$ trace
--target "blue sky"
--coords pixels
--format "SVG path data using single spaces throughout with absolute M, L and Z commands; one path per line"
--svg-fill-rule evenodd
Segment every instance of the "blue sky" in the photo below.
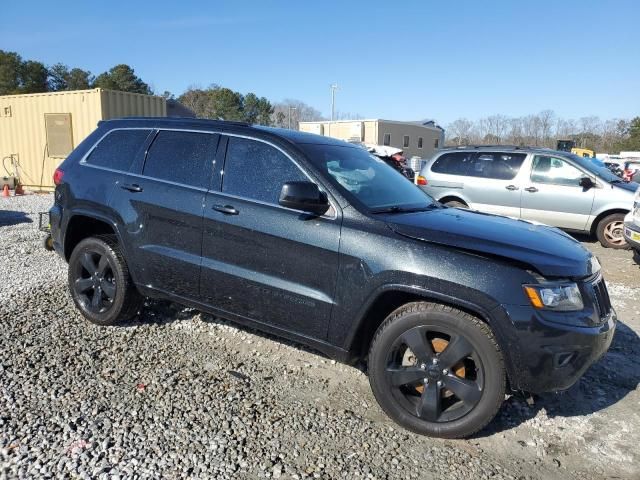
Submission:
M 339 82 L 336 109 L 365 116 L 402 120 L 433 118 L 444 124 L 460 117 L 475 119 L 496 113 L 517 116 L 552 108 L 559 116 L 575 118 L 591 115 L 628 118 L 640 114 L 640 0 L 470 1 L 280 1 L 219 1 L 85 2 L 4 2 L 0 47 L 49 64 L 61 62 L 99 73 L 118 63 L 129 63 L 144 80 L 160 92 L 168 90 L 178 94 L 191 85 L 204 86 L 214 83 L 245 92 L 252 91 L 275 102 L 289 97 L 305 101 L 328 115 L 330 111 L 330 83 Z

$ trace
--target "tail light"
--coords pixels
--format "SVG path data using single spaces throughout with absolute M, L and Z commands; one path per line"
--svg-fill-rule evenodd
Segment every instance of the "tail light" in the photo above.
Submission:
M 427 185 L 428 183 L 427 179 L 423 176 L 419 175 L 416 180 L 416 184 L 419 185 Z
M 56 186 L 59 185 L 62 181 L 64 174 L 63 170 L 62 170 L 58 168 L 58 169 L 55 170 L 53 177 L 53 181 Z

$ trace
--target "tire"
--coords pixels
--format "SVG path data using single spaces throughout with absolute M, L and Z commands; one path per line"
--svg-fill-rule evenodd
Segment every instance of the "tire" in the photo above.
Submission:
M 623 233 L 624 218 L 626 214 L 620 213 L 616 213 L 607 216 L 600 220 L 596 229 L 596 234 L 597 238 L 603 247 L 617 249 L 626 249 L 630 247 L 624 238 Z
M 391 313 L 379 327 L 371 344 L 368 357 L 368 371 L 371 388 L 381 408 L 398 424 L 415 433 L 442 438 L 458 438 L 467 437 L 484 428 L 495 416 L 504 400 L 506 384 L 506 376 L 502 353 L 489 326 L 473 316 L 445 305 L 423 302 L 417 302 L 405 305 Z M 409 344 L 413 345 L 418 353 L 414 354 Z
M 454 208 L 469 209 L 469 206 L 463 202 L 454 200 L 450 200 L 452 201 L 447 201 L 444 205 L 448 207 Z
M 95 324 L 103 326 L 114 325 L 130 319 L 137 313 L 142 306 L 143 299 L 133 284 L 127 265 L 115 237 L 110 235 L 92 237 L 82 240 L 75 248 L 70 256 L 68 274 L 68 282 L 71 295 L 76 306 L 87 320 Z

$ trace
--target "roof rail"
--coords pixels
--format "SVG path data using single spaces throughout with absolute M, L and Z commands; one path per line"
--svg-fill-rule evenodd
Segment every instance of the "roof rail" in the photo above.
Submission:
M 519 145 L 497 144 L 480 144 L 476 145 L 460 145 L 451 148 L 462 149 L 468 149 L 473 148 L 477 149 L 482 148 L 506 148 L 515 149 L 526 148 L 530 148 L 530 147 Z
M 555 150 L 552 148 L 540 146 L 523 145 L 503 144 L 472 144 L 470 145 L 460 145 L 458 146 L 444 147 L 450 149 L 479 149 L 483 148 L 504 149 L 512 149 L 517 150 L 521 149 L 534 150 Z
M 187 117 L 120 117 L 116 118 L 112 118 L 105 121 L 114 120 L 126 120 L 124 121 L 133 120 L 133 121 L 140 120 L 157 120 L 181 123 L 202 123 L 207 124 L 216 123 L 249 127 L 251 124 L 239 121 L 232 121 L 220 119 L 210 119 Z

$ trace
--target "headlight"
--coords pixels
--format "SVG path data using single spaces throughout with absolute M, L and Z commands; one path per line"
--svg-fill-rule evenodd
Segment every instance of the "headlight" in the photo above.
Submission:
M 575 311 L 582 310 L 584 306 L 579 288 L 576 283 L 567 283 L 569 284 L 551 285 L 524 285 L 525 292 L 531 303 L 535 308 L 542 309 L 547 309 L 557 311 Z

